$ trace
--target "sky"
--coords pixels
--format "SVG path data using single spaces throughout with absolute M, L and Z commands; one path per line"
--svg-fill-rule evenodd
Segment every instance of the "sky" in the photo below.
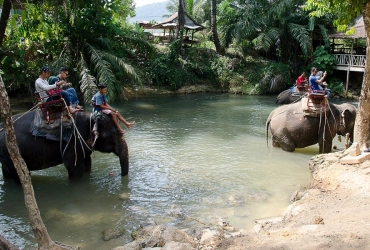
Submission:
M 168 0 L 134 0 L 135 4 L 136 2 L 136 7 L 138 7 L 149 4 L 160 2 L 165 2 Z

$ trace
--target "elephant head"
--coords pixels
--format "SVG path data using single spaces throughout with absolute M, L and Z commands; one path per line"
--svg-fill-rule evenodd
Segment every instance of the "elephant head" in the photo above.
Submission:
M 121 175 L 125 177 L 128 173 L 129 169 L 128 152 L 128 148 L 125 140 L 123 135 L 119 133 L 112 120 L 111 116 L 103 114 L 96 119 L 95 118 L 95 122 L 97 130 L 98 131 L 96 140 L 94 144 L 94 149 L 100 152 L 105 152 L 109 153 L 112 152 L 118 156 L 120 161 L 121 169 Z
M 338 120 L 336 122 L 336 128 L 337 128 L 336 132 L 337 134 L 342 136 L 346 136 L 347 132 L 350 136 L 350 141 L 353 142 L 354 131 L 354 127 L 356 118 L 356 108 L 352 105 L 346 103 L 339 105 L 335 105 L 339 112 Z

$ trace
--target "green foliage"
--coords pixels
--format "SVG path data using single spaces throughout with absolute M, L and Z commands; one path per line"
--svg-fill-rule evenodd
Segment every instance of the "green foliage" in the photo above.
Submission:
M 342 81 L 337 77 L 329 76 L 327 81 L 328 87 L 331 91 L 332 95 L 333 94 L 339 95 L 343 93 L 345 89 Z
M 277 93 L 291 86 L 293 81 L 289 75 L 289 71 L 290 67 L 288 64 L 280 63 L 269 63 L 262 67 L 257 67 L 252 70 L 247 77 L 248 82 L 255 85 L 254 91 L 262 94 L 273 93 Z
M 145 39 L 142 30 L 130 30 L 122 26 L 120 21 L 133 13 L 132 1 L 113 0 L 93 1 L 88 4 L 84 1 L 78 0 L 74 1 L 64 1 L 63 8 L 48 1 L 39 4 L 27 4 L 22 16 L 17 16 L 17 23 L 9 22 L 7 39 L 4 43 L 5 47 L 2 65 L 7 76 L 4 81 L 11 82 L 7 87 L 16 91 L 17 85 L 13 82 L 19 82 L 18 86 L 33 85 L 34 81 L 38 74 L 38 69 L 44 64 L 50 65 L 54 68 L 53 74 L 62 65 L 71 69 L 76 68 L 77 72 L 72 71 L 69 79 L 77 88 L 81 85 L 81 90 L 91 93 L 88 88 L 92 87 L 92 92 L 94 89 L 91 80 L 102 81 L 108 85 L 108 96 L 111 100 L 122 93 L 125 84 L 136 83 L 141 83 L 137 70 L 139 64 L 151 58 L 154 53 L 154 48 Z M 15 70 L 20 70 L 16 74 L 12 74 Z M 24 54 L 14 54 L 18 51 Z
M 307 0 L 307 1 L 304 7 L 305 10 L 310 11 L 310 16 L 321 17 L 330 14 L 335 14 L 336 17 L 333 23 L 339 31 L 345 31 L 347 27 L 347 24 L 349 24 L 353 18 L 361 15 L 364 10 L 365 6 L 368 2 L 367 0 L 349 0 L 345 1 L 339 0 Z
M 322 71 L 327 71 L 328 74 L 332 74 L 334 70 L 336 65 L 336 61 L 334 56 L 328 53 L 324 46 L 318 46 L 315 50 L 313 54 L 314 56 L 314 60 L 312 66 L 317 68 Z

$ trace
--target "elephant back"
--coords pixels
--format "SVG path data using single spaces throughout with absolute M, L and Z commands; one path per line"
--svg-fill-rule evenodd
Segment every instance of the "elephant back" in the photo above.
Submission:
M 314 99 L 307 97 L 303 97 L 301 100 L 302 109 L 303 113 L 304 116 L 317 117 L 319 117 L 326 114 L 327 115 L 330 110 L 329 100 L 327 98 L 319 99 Z

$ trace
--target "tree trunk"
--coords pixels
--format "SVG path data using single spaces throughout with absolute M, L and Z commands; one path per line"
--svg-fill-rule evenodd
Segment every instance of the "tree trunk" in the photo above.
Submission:
M 6 145 L 17 172 L 20 179 L 24 194 L 26 208 L 27 208 L 31 226 L 33 230 L 36 239 L 38 243 L 38 249 L 51 249 L 55 250 L 64 249 L 75 249 L 70 247 L 60 246 L 52 241 L 41 218 L 36 201 L 33 188 L 30 177 L 29 172 L 23 159 L 20 154 L 16 139 L 12 118 L 12 115 L 9 102 L 9 100 L 1 75 L 0 77 L 0 110 L 1 118 L 5 131 L 6 141 Z
M 212 38 L 215 45 L 216 50 L 218 54 L 224 55 L 224 51 L 220 44 L 219 37 L 218 39 L 217 26 L 216 18 L 217 16 L 217 9 L 216 0 L 211 0 L 211 26 Z
M 370 139 L 370 45 L 370 2 L 368 2 L 365 7 L 363 12 L 363 16 L 366 34 L 367 34 L 367 38 L 366 59 L 366 66 L 364 74 L 361 92 L 357 113 L 355 125 L 354 130 L 354 142 L 359 143 L 360 147 L 364 149 L 369 147 Z
M 3 42 L 5 34 L 5 29 L 6 31 L 7 24 L 10 14 L 12 6 L 12 4 L 11 0 L 3 0 L 3 4 L 1 12 L 0 23 L 0 47 L 2 47 Z
M 181 50 L 182 46 L 182 41 L 184 29 L 185 21 L 185 12 L 184 7 L 183 0 L 179 0 L 178 17 L 177 34 L 177 38 L 179 41 L 177 54 L 180 55 Z

